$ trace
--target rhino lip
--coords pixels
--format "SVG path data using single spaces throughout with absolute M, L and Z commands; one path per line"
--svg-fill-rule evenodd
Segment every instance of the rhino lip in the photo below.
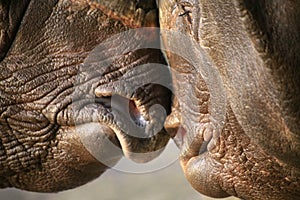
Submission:
M 209 131 L 204 131 L 204 133 L 199 136 L 190 136 L 191 133 L 189 132 L 187 128 L 185 128 L 181 125 L 179 126 L 171 129 L 167 129 L 167 131 L 170 135 L 174 142 L 181 151 L 181 155 L 184 157 L 187 156 L 191 157 L 198 156 L 207 152 L 213 149 L 215 146 L 216 139 L 213 138 L 213 134 L 211 133 L 206 133 Z
M 118 102 L 113 103 L 112 97 L 108 96 L 104 97 L 97 97 L 93 99 L 82 99 L 80 98 L 74 101 L 68 101 L 68 103 L 61 111 L 59 106 L 48 106 L 43 112 L 45 116 L 49 119 L 50 123 L 55 123 L 62 127 L 69 126 L 75 126 L 83 124 L 94 123 L 99 123 L 104 124 L 111 128 L 117 122 L 114 120 L 122 119 L 119 117 L 116 119 L 119 114 L 128 118 L 138 127 L 144 128 L 149 123 L 148 117 L 144 110 L 140 109 L 140 105 L 136 104 L 136 100 L 128 99 L 124 97 L 119 96 L 114 99 L 118 99 Z M 118 127 L 114 126 L 115 131 Z
M 117 95 L 118 102 L 118 104 L 113 104 L 112 106 L 112 98 L 111 96 L 103 97 L 96 97 L 96 103 L 101 105 L 102 107 L 106 109 L 107 113 L 116 113 L 115 110 L 118 113 L 121 113 L 129 117 L 130 115 L 131 120 L 139 127 L 145 127 L 149 122 L 149 121 L 145 119 L 148 118 L 145 112 L 142 111 L 139 107 L 135 100 L 131 99 L 128 99 L 124 97 Z
M 105 107 L 104 115 L 106 111 L 112 118 L 98 122 L 104 124 L 113 130 L 118 140 L 124 156 L 137 163 L 143 163 L 148 162 L 158 156 L 162 151 L 170 138 L 158 120 L 162 120 L 161 119 L 154 110 L 150 113 L 148 107 L 143 103 L 142 99 L 136 98 L 129 99 L 120 95 L 113 95 L 115 96 L 105 97 L 103 102 L 103 97 L 98 98 L 99 107 Z

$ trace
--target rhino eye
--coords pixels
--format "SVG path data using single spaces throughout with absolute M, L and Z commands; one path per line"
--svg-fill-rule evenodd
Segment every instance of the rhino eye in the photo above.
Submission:
M 198 0 L 178 0 L 177 3 L 177 7 L 181 9 L 182 11 L 179 15 L 179 17 L 185 17 L 185 19 L 190 27 L 193 38 L 197 41 L 199 41 L 199 26 L 201 19 L 201 11 Z
M 177 3 L 178 7 L 183 11 L 177 16 L 183 17 L 187 17 L 188 21 L 191 22 L 192 16 L 192 10 L 193 6 L 189 1 L 185 0 L 179 0 Z

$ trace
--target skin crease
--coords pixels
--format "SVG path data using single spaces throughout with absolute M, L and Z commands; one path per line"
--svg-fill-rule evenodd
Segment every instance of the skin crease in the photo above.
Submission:
M 157 63 L 166 64 L 160 50 L 150 49 L 136 50 L 117 57 L 108 67 L 88 65 L 82 64 L 92 50 L 103 41 L 118 33 L 134 28 L 146 26 L 158 26 L 155 1 L 141 2 L 106 1 L 102 3 L 95 1 L 21 1 L 20 3 L 1 0 L 1 21 L 0 25 L 1 33 L 0 44 L 1 48 L 0 67 L 1 71 L 0 80 L 0 188 L 11 187 L 40 192 L 56 192 L 76 187 L 86 183 L 98 177 L 107 169 L 107 165 L 112 166 L 125 154 L 136 162 L 145 162 L 158 155 L 171 137 L 161 128 L 156 135 L 144 139 L 130 136 L 122 128 L 122 121 L 116 121 L 116 115 L 110 111 L 110 96 L 95 90 L 99 87 L 110 88 L 124 73 L 128 79 L 139 78 L 130 76 L 132 70 L 140 70 L 137 66 L 149 63 Z M 149 84 L 140 87 L 132 95 L 122 91 L 118 94 L 118 88 L 110 93 L 116 93 L 115 99 L 119 99 L 121 110 L 129 107 L 131 112 L 141 114 L 149 123 L 144 130 L 150 125 L 154 126 L 164 121 L 156 110 L 149 111 L 152 105 L 160 105 L 168 115 L 171 95 L 169 90 L 159 85 Z M 104 140 L 112 143 L 124 151 L 113 153 L 107 152 Z M 141 153 L 158 151 L 157 153 L 148 158 L 140 157 L 135 158 L 131 153 Z M 107 55 L 120 44 L 110 43 L 100 55 Z M 145 43 L 157 40 L 156 32 L 149 32 L 150 37 L 141 38 Z M 105 154 L 106 163 L 102 163 L 95 158 L 99 154 Z M 151 77 L 150 72 L 143 71 L 143 75 Z M 19 10 L 17 15 L 11 14 Z M 91 70 L 93 76 L 88 76 Z M 126 12 L 120 13 L 123 8 Z
M 300 21 L 299 2 L 295 1 L 234 1 L 190 0 L 166 0 L 160 2 L 160 25 L 162 29 L 178 31 L 194 39 L 195 43 L 201 47 L 214 65 L 218 71 L 226 91 L 226 110 L 225 123 L 218 138 L 210 141 L 213 145 L 202 151 L 205 135 L 209 135 L 215 130 L 207 128 L 212 124 L 210 113 L 215 105 L 211 104 L 211 95 L 221 95 L 210 93 L 205 81 L 195 68 L 201 68 L 206 66 L 192 66 L 189 62 L 178 55 L 166 52 L 169 64 L 177 73 L 173 74 L 173 81 L 176 98 L 171 114 L 168 118 L 166 124 L 167 130 L 173 134 L 178 132 L 174 139 L 181 148 L 181 165 L 186 177 L 193 187 L 199 192 L 212 197 L 224 197 L 232 195 L 244 199 L 300 199 L 300 164 L 299 159 L 300 137 L 300 111 L 299 107 L 300 97 L 299 44 L 300 39 L 299 28 Z M 167 35 L 162 34 L 165 47 L 178 46 L 185 51 L 193 52 L 194 46 L 170 39 Z

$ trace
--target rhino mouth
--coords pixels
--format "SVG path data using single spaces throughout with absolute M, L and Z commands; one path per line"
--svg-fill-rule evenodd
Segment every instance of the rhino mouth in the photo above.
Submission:
M 188 132 L 186 128 L 183 127 L 185 126 L 180 125 L 179 127 L 173 128 L 165 127 L 176 145 L 182 151 L 181 156 L 182 158 L 187 157 L 185 158 L 190 158 L 194 156 L 198 156 L 206 153 L 210 151 L 215 148 L 218 139 L 213 137 L 213 132 L 209 131 L 205 131 L 202 135 L 198 135 L 195 137 L 187 136 L 190 135 L 195 135 Z
M 113 143 L 117 151 L 133 161 L 143 163 L 151 160 L 160 154 L 168 142 L 170 137 L 163 127 L 166 116 L 170 113 L 171 99 L 171 90 L 162 85 L 167 85 L 171 83 L 171 79 L 170 74 L 167 68 L 162 69 L 160 65 L 150 64 L 143 68 L 142 62 L 148 62 L 148 55 L 136 63 L 131 61 L 121 69 L 117 68 L 108 73 L 104 73 L 101 69 L 99 73 L 95 73 L 100 65 L 90 65 L 82 70 L 79 76 L 83 74 L 83 76 L 78 78 L 77 82 L 74 86 L 74 90 L 70 99 L 65 102 L 61 102 L 62 106 L 68 104 L 68 106 L 63 106 L 64 110 L 56 107 L 54 108 L 59 111 L 55 120 L 60 126 L 69 127 L 73 127 L 75 133 L 78 126 L 85 125 L 86 129 L 89 125 L 95 128 L 88 128 L 88 131 L 93 130 L 91 134 L 80 132 L 79 136 L 87 150 L 91 148 L 95 150 L 89 152 L 95 155 L 107 148 L 97 147 L 93 147 L 98 144 L 93 144 L 88 137 L 94 138 L 93 134 L 97 134 L 102 138 L 109 138 L 108 143 Z M 152 77 L 156 80 L 149 79 L 147 84 L 139 82 L 142 78 L 138 76 Z M 162 58 L 158 50 L 152 58 Z M 45 114 L 50 114 L 51 107 L 44 111 Z M 135 79 L 136 86 L 132 87 L 132 79 Z M 138 53 L 150 51 L 153 55 L 153 50 L 143 50 Z M 133 88 L 131 92 L 127 92 L 128 88 Z M 123 70 L 122 76 L 118 75 L 121 70 Z M 168 82 L 164 84 L 159 84 L 159 82 Z M 100 126 L 98 132 L 96 126 Z M 161 73 L 157 74 L 158 69 Z M 80 134 L 84 135 L 82 139 Z M 85 143 L 86 139 L 89 142 Z
M 117 98 L 122 99 L 123 105 L 120 105 L 121 112 L 130 116 L 132 121 L 139 127 L 144 127 L 150 122 L 145 119 L 147 118 L 145 113 L 139 108 L 138 107 L 135 101 L 131 99 L 128 99 L 120 96 Z M 95 97 L 95 103 L 99 104 L 105 108 L 107 113 L 111 113 L 113 108 L 111 103 L 112 99 L 111 97 L 100 97 L 102 98 L 97 97 L 96 99 Z
M 167 104 L 163 105 L 163 101 L 169 102 L 165 97 L 170 96 L 168 91 L 164 91 L 165 96 L 160 95 L 157 97 L 144 98 L 144 99 L 135 97 L 130 99 L 120 95 L 115 95 L 108 97 L 104 97 L 105 103 L 103 101 L 103 97 L 97 98 L 101 101 L 102 105 L 106 110 L 105 112 L 109 117 L 102 119 L 102 123 L 104 123 L 113 130 L 119 142 L 125 156 L 136 162 L 147 162 L 158 156 L 160 154 L 167 143 L 170 137 L 163 127 L 164 122 L 167 114 L 169 114 Z M 160 88 L 166 90 L 160 86 L 156 86 L 151 84 L 145 87 L 148 88 Z M 154 108 L 158 105 L 158 109 Z M 157 99 L 161 99 L 158 102 Z
M 170 137 L 163 127 L 162 125 L 166 114 L 157 112 L 153 109 L 151 115 L 144 107 L 144 105 L 139 105 L 141 100 L 128 99 L 118 95 L 111 97 L 97 97 L 94 102 L 91 101 L 80 109 L 78 109 L 71 105 L 66 109 L 62 111 L 58 114 L 58 121 L 60 126 L 67 127 L 72 127 L 79 137 L 85 147 L 93 156 L 102 161 L 110 160 L 120 154 L 136 162 L 141 163 L 147 162 L 158 156 L 160 154 L 167 143 Z M 91 138 L 100 138 L 110 144 L 103 144 L 102 140 L 100 145 Z M 101 152 L 104 150 L 111 153 L 105 154 L 106 157 L 101 157 Z M 72 116 L 75 117 L 73 122 L 67 121 L 64 119 L 70 119 Z
M 114 117 L 114 118 L 118 117 L 115 115 L 119 114 L 125 117 L 132 123 L 138 127 L 136 128 L 141 128 L 145 127 L 150 123 L 149 118 L 149 117 L 145 111 L 141 107 L 143 106 L 138 106 L 137 100 L 131 99 L 126 98 L 119 95 L 114 95 L 114 97 L 111 96 L 107 97 L 96 97 L 95 99 L 95 103 L 100 104 L 106 111 L 106 113 L 111 113 Z

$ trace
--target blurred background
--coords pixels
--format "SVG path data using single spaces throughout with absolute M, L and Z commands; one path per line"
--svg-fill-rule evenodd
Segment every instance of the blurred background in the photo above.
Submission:
M 213 199 L 199 194 L 190 186 L 184 176 L 177 158 L 179 151 L 172 141 L 171 141 L 161 156 L 148 164 L 142 164 L 136 165 L 125 159 L 123 159 L 118 163 L 114 169 L 107 170 L 101 177 L 87 184 L 77 188 L 55 194 L 42 194 L 11 189 L 0 190 L 0 200 L 82 200 L 117 200 L 121 199 L 128 200 L 193 200 L 213 200 Z M 229 197 L 225 200 L 237 200 L 237 198 Z M 157 163 L 168 160 L 162 165 Z

